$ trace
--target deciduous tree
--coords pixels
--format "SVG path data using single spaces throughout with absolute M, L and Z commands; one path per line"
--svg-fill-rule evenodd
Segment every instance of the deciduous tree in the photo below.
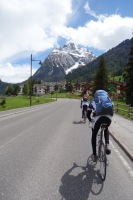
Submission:
M 24 85 L 23 92 L 25 95 L 29 95 L 30 94 L 29 83 L 27 81 Z

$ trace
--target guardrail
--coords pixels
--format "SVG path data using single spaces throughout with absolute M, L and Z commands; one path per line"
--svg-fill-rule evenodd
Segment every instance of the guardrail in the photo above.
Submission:
M 132 107 L 129 105 L 117 103 L 117 104 L 114 105 L 115 111 L 115 112 L 125 116 L 129 118 L 133 119 L 133 107 Z

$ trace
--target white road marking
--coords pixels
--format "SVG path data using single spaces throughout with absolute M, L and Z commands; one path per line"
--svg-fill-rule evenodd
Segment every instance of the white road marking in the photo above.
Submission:
M 130 176 L 133 178 L 133 170 L 132 169 L 124 158 L 118 150 L 113 144 L 110 140 L 110 143 L 113 149 L 116 153 L 118 157 L 119 157 L 123 164 L 126 168 Z
M 19 135 L 13 138 L 3 145 L 0 146 L 0 150 L 9 144 L 16 140 L 23 135 L 26 131 L 23 132 Z

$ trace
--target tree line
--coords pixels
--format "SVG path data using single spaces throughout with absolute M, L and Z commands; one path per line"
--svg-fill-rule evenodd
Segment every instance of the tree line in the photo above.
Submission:
M 20 90 L 20 85 L 18 84 L 10 84 L 6 87 L 5 91 L 5 95 L 11 96 L 12 95 L 17 96 L 19 94 Z M 32 91 L 34 83 L 35 84 L 40 84 L 41 82 L 41 80 L 32 80 L 31 82 L 31 79 L 27 79 L 29 80 L 24 83 L 23 92 L 24 95 L 30 95 L 31 90 Z
M 93 74 L 94 85 L 93 89 L 93 93 L 98 89 L 103 89 L 107 91 L 108 91 L 108 87 L 110 78 L 109 75 L 109 71 L 106 63 L 105 62 L 105 57 L 107 57 L 103 55 L 99 57 L 99 61 L 96 71 L 94 76 Z M 126 89 L 126 103 L 131 105 L 132 107 L 133 105 L 133 37 L 131 40 L 131 47 L 129 55 L 129 58 L 126 65 L 125 70 L 123 74 L 123 78 L 126 83 L 127 88 Z M 39 80 L 32 80 L 32 84 L 30 79 L 24 83 L 23 92 L 24 95 L 29 95 L 32 90 L 34 84 L 37 83 L 41 83 L 41 81 Z M 5 94 L 8 95 L 18 95 L 18 94 L 20 91 L 20 86 L 15 84 L 9 84 L 6 89 Z M 73 91 L 73 87 L 72 82 L 67 80 L 66 87 L 66 91 L 72 92 Z M 84 72 L 85 71 L 81 68 L 78 69 L 82 72 L 82 75 Z M 70 80 L 72 80 L 71 78 Z M 112 72 L 113 74 L 113 71 Z
M 126 83 L 126 103 L 131 105 L 132 107 L 133 105 L 133 37 L 131 40 L 131 47 L 129 55 L 129 57 L 128 61 L 126 65 L 125 72 L 123 74 L 123 78 Z M 94 81 L 93 94 L 96 90 L 101 89 L 108 91 L 109 79 L 109 75 L 107 65 L 105 63 L 105 57 L 103 56 L 100 57 L 99 66 L 97 68 L 96 74 L 94 78 Z
M 126 65 L 128 61 L 129 54 L 132 43 L 131 40 L 125 40 L 117 46 L 111 49 L 105 53 L 103 55 L 106 62 L 106 64 L 108 68 L 108 72 L 111 78 L 112 77 L 117 76 L 121 76 L 126 69 Z M 73 80 L 73 82 L 84 82 L 93 81 L 97 71 L 101 57 L 102 56 L 100 56 L 96 58 L 96 59 L 84 66 L 78 67 L 78 68 L 71 71 L 71 72 L 66 75 L 66 80 Z

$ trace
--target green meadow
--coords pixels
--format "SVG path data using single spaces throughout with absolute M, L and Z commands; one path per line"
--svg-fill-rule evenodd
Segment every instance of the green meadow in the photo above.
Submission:
M 82 97 L 81 97 L 79 93 L 55 93 L 51 94 L 48 94 L 41 97 L 38 97 L 32 96 L 32 106 L 42 104 L 53 102 L 58 100 L 58 98 L 66 98 L 77 99 L 81 100 Z M 18 108 L 25 107 L 29 107 L 30 105 L 30 96 L 18 96 L 14 97 L 7 97 L 5 98 L 6 104 L 4 106 L 0 106 L 0 111 L 4 111 L 13 109 Z M 126 103 L 122 101 L 116 100 L 118 101 L 114 101 L 115 108 L 116 113 L 117 113 L 127 118 L 133 119 L 133 115 L 129 116 L 128 111 L 128 109 Z M 119 104 L 119 110 L 116 109 L 117 108 L 117 104 Z M 0 103 L 1 103 L 3 99 L 1 97 L 0 99 Z M 130 112 L 133 113 L 133 109 L 131 109 Z M 91 97 L 90 98 L 91 100 Z
M 0 111 L 2 111 L 18 108 L 25 107 L 29 107 L 30 105 L 30 96 L 14 96 L 16 97 L 12 96 L 14 97 L 7 97 L 5 98 L 6 104 L 4 106 L 0 106 Z M 53 102 L 57 100 L 59 98 L 81 98 L 78 94 L 62 93 L 54 93 L 52 94 L 48 94 L 41 97 L 38 97 L 32 96 L 32 106 L 42 104 Z M 1 96 L 0 101 L 0 105 L 3 99 Z
M 6 102 L 5 106 L 0 106 L 0 111 L 8 110 L 16 108 L 27 107 L 31 106 L 30 105 L 30 97 L 28 96 L 18 96 L 16 97 L 6 97 Z M 41 104 L 48 103 L 55 101 L 55 99 L 42 97 L 32 97 L 32 106 Z

